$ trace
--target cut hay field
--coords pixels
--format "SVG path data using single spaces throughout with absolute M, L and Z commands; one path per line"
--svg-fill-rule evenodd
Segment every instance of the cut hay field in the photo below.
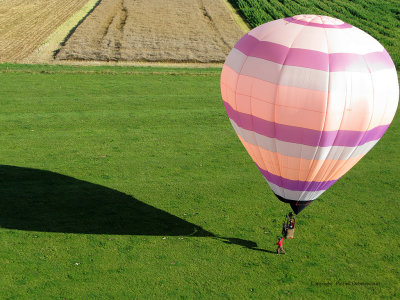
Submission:
M 228 8 L 228 4 L 221 0 L 178 0 L 170 1 L 148 0 L 103 0 L 69 38 L 56 56 L 56 60 L 101 61 L 174 62 L 195 62 L 208 63 L 223 62 L 230 50 L 245 32 L 235 21 L 232 13 Z
M 68 1 L 58 0 L 32 0 L 28 1 L 20 0 L 1 0 L 0 5 L 0 62 L 20 62 L 28 57 L 32 52 L 43 44 L 48 36 L 52 34 L 61 25 L 82 8 L 89 0 L 72 0 Z
M 274 255 L 276 238 L 280 233 L 282 217 L 290 209 L 276 198 L 237 138 L 228 119 L 220 97 L 219 81 L 220 69 L 197 69 L 0 65 L 0 125 L 0 196 L 0 264 L 2 268 L 0 279 L 0 299 L 321 299 L 400 298 L 400 222 L 398 213 L 400 208 L 400 119 L 398 114 L 384 137 L 360 162 L 298 217 L 295 239 L 285 241 L 286 255 Z

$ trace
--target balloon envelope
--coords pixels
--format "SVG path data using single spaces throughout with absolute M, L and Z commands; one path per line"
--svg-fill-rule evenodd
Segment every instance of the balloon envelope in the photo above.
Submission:
M 279 199 L 290 204 L 296 214 L 324 192 L 351 168 L 373 147 L 386 131 L 394 116 L 398 104 L 399 90 L 396 69 L 388 53 L 381 44 L 365 32 L 340 20 L 324 16 L 300 15 L 266 23 L 250 31 L 238 42 L 228 55 L 221 74 L 221 93 L 228 116 L 240 140 Z

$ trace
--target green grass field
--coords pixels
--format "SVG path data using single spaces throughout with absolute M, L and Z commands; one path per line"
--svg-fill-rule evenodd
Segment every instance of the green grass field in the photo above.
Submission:
M 220 69 L 49 66 L 0 64 L 0 179 L 0 299 L 289 299 L 400 298 L 400 203 L 400 116 L 396 116 L 389 130 L 371 152 L 297 218 L 295 239 L 283 243 L 287 254 L 278 256 L 274 253 L 283 218 L 291 207 L 277 200 L 236 136 L 223 107 L 219 87 Z M 370 33 L 386 47 L 399 69 L 400 11 L 397 1 L 360 0 L 344 1 L 297 0 L 292 1 L 231 0 L 252 27 L 271 20 L 304 13 L 330 15 L 352 24 Z
M 280 232 L 283 216 L 291 209 L 276 198 L 239 141 L 227 117 L 220 97 L 219 84 L 220 69 L 190 69 L 111 67 L 35 66 L 2 64 L 0 68 L 0 121 L 1 127 L 0 146 L 0 248 L 0 299 L 191 299 L 340 298 L 400 297 L 399 203 L 400 117 L 396 117 L 387 133 L 372 151 L 321 197 L 299 215 L 295 240 L 284 241 L 287 255 L 274 255 L 276 239 Z

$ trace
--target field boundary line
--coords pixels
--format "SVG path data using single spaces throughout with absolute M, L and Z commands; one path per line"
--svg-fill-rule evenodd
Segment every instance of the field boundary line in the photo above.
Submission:
M 221 0 L 225 5 L 228 9 L 228 10 L 232 17 L 238 25 L 242 30 L 245 33 L 249 32 L 251 29 L 250 25 L 247 23 L 245 21 L 240 14 L 238 9 L 237 9 L 227 0 Z
M 217 68 L 222 68 L 225 63 L 212 63 L 190 62 L 174 62 L 158 61 L 154 62 L 140 61 L 104 61 L 98 60 L 100 61 L 94 60 L 58 60 L 51 63 L 53 64 L 58 65 L 93 66 L 121 66 L 144 67 L 160 67 L 183 68 L 194 68 L 198 69 Z
M 218 71 L 210 72 L 192 72 L 184 70 L 180 71 L 180 70 L 173 71 L 169 70 L 163 71 L 141 70 L 125 71 L 99 70 L 44 70 L 46 69 L 38 70 L 24 69 L 20 70 L 12 69 L 4 69 L 0 70 L 0 74 L 10 74 L 8 73 L 19 74 L 70 74 L 103 75 L 162 75 L 169 76 L 173 75 L 180 76 L 220 76 L 220 73 Z
M 100 4 L 101 0 L 89 0 L 80 10 L 76 12 L 66 21 L 61 25 L 52 33 L 48 37 L 34 52 L 21 61 L 24 63 L 48 63 L 54 61 L 54 55 L 66 41 L 71 35 L 74 31 L 95 8 Z

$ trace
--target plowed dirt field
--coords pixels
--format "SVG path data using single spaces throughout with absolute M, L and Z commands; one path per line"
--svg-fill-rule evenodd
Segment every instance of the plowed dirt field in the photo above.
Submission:
M 95 61 L 125 61 L 148 62 L 223 62 L 230 50 L 244 33 L 234 19 L 226 4 L 221 0 L 170 0 L 166 1 L 154 0 L 103 0 L 97 7 L 74 32 L 56 56 L 56 60 Z
M 0 0 L 0 62 L 20 62 L 28 56 L 44 42 L 47 37 L 76 12 L 80 10 L 88 0 L 28 0 Z

